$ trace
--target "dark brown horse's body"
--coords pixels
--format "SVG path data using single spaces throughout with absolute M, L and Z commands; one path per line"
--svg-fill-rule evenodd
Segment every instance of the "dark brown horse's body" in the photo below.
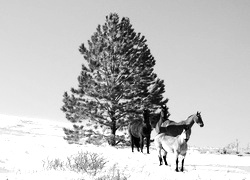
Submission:
M 139 120 L 136 120 L 130 123 L 128 128 L 130 137 L 131 139 L 131 144 L 132 152 L 134 152 L 134 144 L 137 148 L 137 150 L 143 152 L 144 138 L 146 138 L 147 153 L 149 154 L 150 138 L 152 128 L 149 119 L 149 112 L 146 108 L 143 113 L 144 120 L 143 121 Z

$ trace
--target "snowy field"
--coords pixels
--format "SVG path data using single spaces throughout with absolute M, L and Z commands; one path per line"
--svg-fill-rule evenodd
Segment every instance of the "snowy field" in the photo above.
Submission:
M 189 149 L 185 161 L 185 172 L 175 172 L 173 155 L 169 153 L 168 161 L 171 166 L 159 166 L 156 150 L 155 151 L 153 142 L 151 145 L 150 154 L 143 154 L 138 152 L 132 153 L 130 147 L 122 148 L 111 147 L 106 144 L 98 147 L 93 145 L 69 145 L 63 138 L 63 132 L 62 127 L 71 126 L 69 123 L 61 123 L 44 120 L 38 120 L 16 117 L 5 116 L 3 114 L 0 118 L 0 169 L 0 180 L 32 180 L 41 179 L 45 180 L 52 179 L 72 180 L 97 179 L 101 174 L 98 174 L 94 177 L 82 173 L 78 173 L 68 170 L 47 170 L 44 166 L 44 162 L 49 159 L 53 159 L 58 158 L 63 160 L 80 151 L 87 151 L 96 153 L 107 160 L 105 167 L 101 175 L 111 172 L 112 167 L 116 166 L 120 173 L 125 179 L 148 180 L 157 179 L 161 180 L 180 179 L 190 180 L 201 179 L 216 179 L 220 180 L 224 179 L 241 180 L 250 179 L 250 156 L 223 155 L 206 153 L 207 154 L 201 154 L 197 151 L 193 149 Z

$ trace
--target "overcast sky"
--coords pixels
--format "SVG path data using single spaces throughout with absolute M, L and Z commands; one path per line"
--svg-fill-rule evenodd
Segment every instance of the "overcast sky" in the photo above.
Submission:
M 146 0 L 106 0 L 90 1 L 76 0 L 72 1 L 60 0 L 9 0 L 1 2 L 0 11 L 0 20 L 1 24 L 0 33 L 0 113 L 5 114 L 48 119 L 66 122 L 65 116 L 61 110 L 63 93 L 77 86 L 77 78 L 81 70 L 81 65 L 84 61 L 78 49 L 81 44 L 87 42 L 95 31 L 98 24 L 104 24 L 106 15 L 115 12 L 121 17 L 129 17 L 136 32 L 140 32 L 146 37 L 148 46 L 156 61 L 155 71 L 159 78 L 165 80 L 166 90 L 165 97 L 170 99 L 168 106 L 171 114 L 170 119 L 177 121 L 183 120 L 200 110 L 205 125 L 202 129 L 195 123 L 190 141 L 190 145 L 222 147 L 238 139 L 242 146 L 246 147 L 250 136 L 249 126 L 250 122 L 250 1 L 246 0 L 191 0 L 187 1 L 175 0 L 154 1 Z

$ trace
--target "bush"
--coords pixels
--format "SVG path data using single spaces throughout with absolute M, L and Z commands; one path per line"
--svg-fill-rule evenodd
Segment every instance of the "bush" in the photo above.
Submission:
M 98 145 L 96 146 L 101 145 L 105 142 L 104 136 L 102 135 L 91 135 L 93 136 L 89 136 L 85 141 L 86 144 L 89 144 Z
M 115 164 L 109 169 L 108 174 L 109 175 L 104 175 L 97 178 L 94 180 L 127 180 L 127 177 L 117 168 L 117 164 Z
M 239 154 L 239 142 L 237 138 L 236 141 L 231 143 L 226 146 L 221 150 L 221 154 Z
M 47 170 L 64 170 L 65 166 L 64 162 L 57 158 L 52 160 L 47 159 L 47 161 L 43 161 L 43 168 L 45 168 Z
M 128 143 L 126 140 L 124 135 L 119 135 L 113 136 L 115 135 L 109 135 L 111 136 L 107 136 L 106 139 L 109 145 L 113 145 L 111 146 L 115 145 L 115 146 L 119 144 L 127 145 Z
M 51 160 L 47 159 L 47 161 L 43 161 L 43 167 L 48 170 L 64 170 L 68 169 L 72 171 L 74 171 L 78 173 L 87 173 L 87 174 L 95 176 L 96 174 L 102 170 L 107 162 L 104 158 L 99 156 L 97 153 L 85 152 L 79 152 L 75 155 L 73 155 L 69 157 L 67 157 L 67 161 L 66 162 L 61 160 L 57 158 L 53 160 Z
M 68 157 L 68 164 L 69 168 L 73 171 L 80 172 L 85 172 L 91 175 L 96 175 L 97 173 L 98 172 L 102 170 L 105 165 L 107 161 L 96 153 L 84 152 L 78 152 L 77 156 L 74 156 Z
M 68 170 L 83 174 L 85 173 L 93 177 L 93 179 L 98 180 L 127 180 L 128 178 L 124 175 L 123 171 L 118 168 L 117 163 L 112 166 L 107 168 L 104 168 L 107 162 L 104 158 L 100 156 L 96 153 L 88 152 L 79 152 L 75 155 L 69 156 L 66 161 L 63 161 L 58 158 L 52 159 L 53 160 L 46 159 L 48 160 L 43 161 L 43 167 L 47 170 Z

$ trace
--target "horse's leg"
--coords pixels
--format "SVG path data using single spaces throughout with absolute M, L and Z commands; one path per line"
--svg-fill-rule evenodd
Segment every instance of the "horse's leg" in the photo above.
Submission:
M 185 157 L 184 156 L 182 160 L 182 165 L 181 170 L 183 173 L 184 169 L 184 161 Z
M 140 151 L 139 148 L 139 139 L 138 138 L 134 138 L 134 145 L 136 146 L 138 153 Z
M 130 136 L 131 138 L 131 144 L 132 152 L 134 152 L 134 139 L 132 135 Z
M 149 154 L 150 141 L 150 137 L 151 136 L 147 137 L 147 154 Z
M 176 167 L 175 171 L 178 172 L 179 171 L 178 168 L 178 154 L 179 153 L 175 152 L 176 160 Z
M 161 148 L 158 149 L 159 153 L 158 156 L 160 164 L 160 167 L 162 165 L 162 161 L 161 152 Z
M 167 156 L 167 152 L 165 150 L 164 153 L 163 158 L 165 165 L 168 165 L 166 158 Z
M 144 141 L 144 137 L 142 136 L 140 136 L 140 145 L 141 151 L 143 154 L 143 149 Z
M 137 145 L 137 151 L 140 152 L 140 140 L 138 140 Z

